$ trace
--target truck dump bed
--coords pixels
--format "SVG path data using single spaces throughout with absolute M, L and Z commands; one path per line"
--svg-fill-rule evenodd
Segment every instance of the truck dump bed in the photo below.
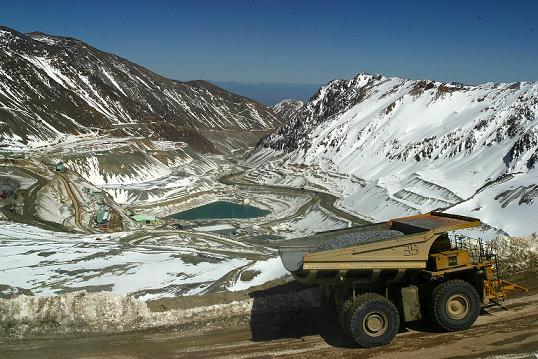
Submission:
M 446 232 L 464 228 L 479 226 L 479 219 L 437 212 L 420 215 L 398 218 L 385 222 L 320 233 L 313 236 L 290 241 L 278 248 L 283 263 L 286 269 L 293 273 L 309 271 L 367 269 L 414 269 L 425 268 L 431 247 L 435 240 Z

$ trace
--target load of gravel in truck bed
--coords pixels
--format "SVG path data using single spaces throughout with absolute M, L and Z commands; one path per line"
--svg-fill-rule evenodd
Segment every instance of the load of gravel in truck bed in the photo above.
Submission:
M 388 240 L 405 235 L 402 232 L 394 230 L 381 230 L 379 231 L 370 231 L 351 233 L 344 234 L 337 237 L 321 244 L 314 252 L 320 252 L 330 250 L 338 249 L 348 247 L 353 245 L 371 243 Z

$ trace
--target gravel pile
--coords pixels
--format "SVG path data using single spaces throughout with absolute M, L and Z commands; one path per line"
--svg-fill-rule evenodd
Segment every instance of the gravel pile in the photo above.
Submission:
M 358 244 L 371 243 L 386 240 L 392 239 L 404 235 L 402 232 L 394 230 L 381 230 L 379 231 L 371 231 L 352 233 L 345 234 L 337 237 L 321 244 L 314 252 L 318 252 L 330 250 L 338 249 Z

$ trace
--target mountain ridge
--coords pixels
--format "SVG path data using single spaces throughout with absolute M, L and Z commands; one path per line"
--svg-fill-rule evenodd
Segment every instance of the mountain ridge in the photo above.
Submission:
M 270 107 L 273 111 L 276 114 L 286 122 L 293 120 L 299 111 L 304 105 L 305 103 L 302 101 L 294 99 L 286 99 L 281 101 Z
M 155 139 L 174 139 L 187 141 L 197 133 L 198 140 L 190 143 L 196 146 L 202 139 L 204 130 L 268 131 L 280 125 L 280 119 L 262 104 L 242 96 L 236 95 L 206 81 L 182 82 L 166 78 L 119 56 L 101 51 L 75 38 L 48 35 L 40 32 L 24 34 L 3 26 L 0 30 L 0 111 L 3 115 L 0 130 L 3 142 L 38 142 L 67 135 L 110 132 L 117 135 L 149 137 Z M 140 127 L 120 126 L 140 122 Z M 212 146 L 207 143 L 199 147 L 207 149 Z
M 467 85 L 426 80 L 412 80 L 361 73 L 349 80 L 334 80 L 321 87 L 316 94 L 276 131 L 261 139 L 249 160 L 257 169 L 253 171 L 252 178 L 262 182 L 317 186 L 342 195 L 341 205 L 348 210 L 375 220 L 443 208 L 483 217 L 484 221 L 513 233 L 524 233 L 534 225 L 532 218 L 538 211 L 538 177 L 538 82 L 492 83 Z M 496 180 L 504 176 L 518 173 L 506 182 Z M 447 197 L 446 190 L 455 195 Z M 485 185 L 488 189 L 477 193 Z

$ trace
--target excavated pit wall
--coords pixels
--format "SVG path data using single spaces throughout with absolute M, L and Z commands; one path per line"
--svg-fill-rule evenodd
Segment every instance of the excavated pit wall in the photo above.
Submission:
M 160 328 L 169 328 L 175 330 L 212 329 L 256 322 L 260 318 L 277 320 L 290 314 L 321 306 L 319 289 L 309 288 L 292 293 L 278 294 L 227 303 L 187 309 L 177 309 L 160 312 L 151 312 L 146 303 L 128 296 L 109 292 L 87 293 L 83 291 L 54 296 L 29 296 L 23 295 L 10 299 L 0 299 L 0 335 L 10 337 L 22 337 L 34 335 L 65 335 L 81 333 L 113 333 Z

